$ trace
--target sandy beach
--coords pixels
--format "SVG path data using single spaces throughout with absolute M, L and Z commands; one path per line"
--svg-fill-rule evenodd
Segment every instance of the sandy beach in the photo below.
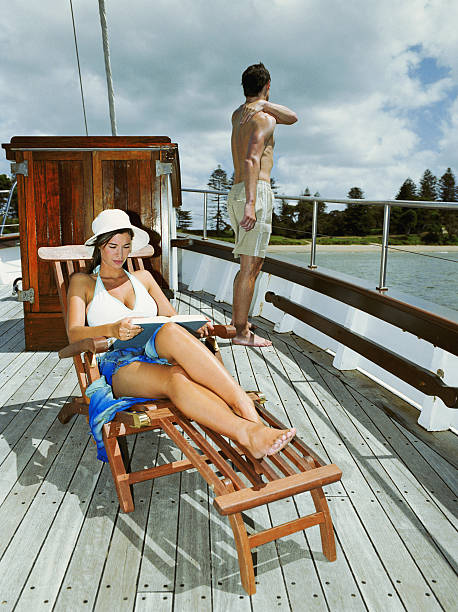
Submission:
M 382 245 L 323 245 L 317 244 L 317 251 L 326 252 L 379 252 Z M 393 245 L 392 248 L 398 250 L 424 252 L 458 252 L 458 245 Z M 268 252 L 272 253 L 287 252 L 311 252 L 311 244 L 305 245 L 269 245 Z

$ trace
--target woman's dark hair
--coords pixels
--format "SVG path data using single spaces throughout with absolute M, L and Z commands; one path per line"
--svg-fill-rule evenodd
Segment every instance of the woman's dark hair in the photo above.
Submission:
M 258 95 L 266 84 L 270 82 L 270 74 L 263 64 L 259 63 L 248 67 L 242 74 L 242 84 L 245 96 L 249 97 Z
M 94 243 L 94 248 L 93 255 L 89 270 L 89 274 L 92 274 L 94 270 L 101 262 L 101 255 L 100 251 L 101 247 L 105 246 L 116 234 L 128 233 L 132 239 L 134 235 L 132 228 L 127 228 L 123 229 L 118 229 L 98 235 Z

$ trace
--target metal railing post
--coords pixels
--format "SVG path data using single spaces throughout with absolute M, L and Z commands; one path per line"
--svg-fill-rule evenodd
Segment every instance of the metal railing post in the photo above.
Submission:
M 317 267 L 315 263 L 316 255 L 316 250 L 317 228 L 318 206 L 318 201 L 313 201 L 313 206 L 312 229 L 312 240 L 310 258 L 310 263 L 309 268 L 313 269 Z
M 204 196 L 203 219 L 203 239 L 206 240 L 207 238 L 207 212 L 208 208 L 207 203 L 207 194 L 205 191 Z
M 389 234 L 390 212 L 390 205 L 386 204 L 384 206 L 383 235 L 382 240 L 381 260 L 380 261 L 380 271 L 379 286 L 376 287 L 377 290 L 382 291 L 387 291 L 389 287 L 386 287 L 386 272 L 387 264 L 388 244 Z
M 13 193 L 17 185 L 17 181 L 14 181 L 14 182 L 10 189 L 8 198 L 6 208 L 3 219 L 2 225 L 0 231 L 0 236 L 3 236 L 3 234 L 9 210 L 12 199 Z

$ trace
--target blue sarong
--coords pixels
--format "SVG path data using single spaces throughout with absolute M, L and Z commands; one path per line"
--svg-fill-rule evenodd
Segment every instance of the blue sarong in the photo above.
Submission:
M 102 426 L 113 419 L 117 412 L 125 410 L 138 403 L 155 400 L 152 398 L 125 397 L 115 398 L 112 391 L 112 378 L 119 368 L 137 361 L 154 364 L 158 363 L 171 365 L 167 360 L 158 356 L 155 345 L 155 337 L 160 328 L 159 326 L 144 347 L 128 348 L 113 351 L 109 351 L 98 357 L 98 364 L 101 377 L 92 383 L 86 390 L 86 395 L 90 398 L 89 411 L 89 424 L 92 434 L 97 446 L 97 458 L 107 463 L 108 459 L 102 437 Z

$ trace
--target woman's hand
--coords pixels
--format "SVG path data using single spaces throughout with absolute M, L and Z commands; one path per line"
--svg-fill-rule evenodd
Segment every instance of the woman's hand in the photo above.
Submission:
M 206 337 L 213 334 L 214 333 L 214 329 L 213 325 L 211 321 L 207 321 L 209 322 L 196 331 L 197 334 L 202 338 L 202 337 Z
M 112 324 L 113 331 L 112 336 L 122 341 L 127 341 L 139 334 L 143 328 L 138 325 L 132 324 L 132 318 L 128 317 L 116 322 Z

